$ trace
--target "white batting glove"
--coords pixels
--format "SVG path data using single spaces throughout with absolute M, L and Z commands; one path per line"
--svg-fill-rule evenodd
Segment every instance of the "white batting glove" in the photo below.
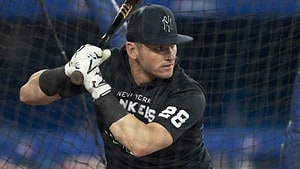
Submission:
M 97 67 L 94 69 L 89 73 L 84 76 L 84 85 L 86 89 L 91 95 L 93 99 L 97 99 L 100 97 L 104 96 L 109 93 L 111 92 L 111 86 L 105 82 L 105 81 L 102 77 L 102 75 L 99 67 Z
M 111 87 L 103 80 L 99 67 L 100 63 L 101 64 L 107 59 L 109 58 L 111 54 L 110 50 L 107 49 L 103 50 L 101 48 L 88 44 L 81 46 L 74 54 L 71 59 L 65 66 L 65 74 L 70 77 L 71 74 L 75 71 L 80 71 L 83 76 L 83 82 L 86 89 L 91 93 L 93 98 L 96 99 L 111 90 Z
M 84 75 L 83 76 L 87 74 L 92 71 L 95 67 L 97 67 L 107 59 L 110 57 L 111 53 L 109 49 L 102 50 L 101 48 L 88 44 L 81 46 L 73 55 L 71 59 L 65 66 L 65 73 L 68 77 L 69 76 L 75 71 L 78 71 L 82 73 Z

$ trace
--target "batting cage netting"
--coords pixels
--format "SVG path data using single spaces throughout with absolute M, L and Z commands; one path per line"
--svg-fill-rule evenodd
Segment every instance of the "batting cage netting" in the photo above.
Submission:
M 249 0 L 170 0 L 166 1 L 152 0 L 144 0 L 142 4 L 153 3 L 164 5 L 172 9 L 177 19 L 178 32 L 195 37 L 193 42 L 178 46 L 178 61 L 190 76 L 202 83 L 207 92 L 207 107 L 205 113 L 204 139 L 216 169 L 274 169 L 280 167 L 280 150 L 284 137 L 284 132 L 290 116 L 291 98 L 293 90 L 293 83 L 297 72 L 300 41 L 300 2 L 296 0 L 273 1 Z M 0 168 L 46 169 L 93 168 L 104 168 L 102 161 L 104 154 L 103 143 L 96 123 L 94 111 L 91 103 L 91 99 L 87 94 L 68 99 L 61 100 L 45 106 L 28 106 L 19 101 L 19 89 L 28 79 L 32 73 L 45 68 L 52 68 L 63 65 L 70 59 L 77 48 L 86 43 L 97 44 L 103 34 L 114 17 L 122 1 L 80 0 L 0 0 L 0 7 L 0 123 Z M 124 42 L 124 28 L 123 26 L 110 43 L 110 47 L 118 46 Z

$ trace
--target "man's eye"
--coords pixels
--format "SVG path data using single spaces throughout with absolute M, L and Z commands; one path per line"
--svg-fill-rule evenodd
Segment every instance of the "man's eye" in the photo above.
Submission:
M 164 49 L 163 46 L 159 46 L 154 49 L 157 51 L 162 51 Z

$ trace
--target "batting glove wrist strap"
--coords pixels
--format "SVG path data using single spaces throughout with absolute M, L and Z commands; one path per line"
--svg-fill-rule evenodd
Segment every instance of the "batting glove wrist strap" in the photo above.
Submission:
M 99 98 L 103 97 L 111 92 L 111 86 L 108 84 L 101 78 L 101 80 L 97 85 L 97 81 L 91 81 L 93 82 L 87 81 L 87 83 L 85 79 L 85 86 L 86 88 L 89 92 L 94 100 Z M 93 85 L 90 85 L 91 84 Z
M 128 114 L 128 113 L 121 105 L 116 97 L 111 93 L 109 93 L 103 97 L 97 98 L 99 99 L 94 100 L 94 106 L 97 113 L 97 117 L 99 118 L 99 116 L 103 118 L 105 122 L 105 126 L 108 128 L 115 122 L 117 121 Z

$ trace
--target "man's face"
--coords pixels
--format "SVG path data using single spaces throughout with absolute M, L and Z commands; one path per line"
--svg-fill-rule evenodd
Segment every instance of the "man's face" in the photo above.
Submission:
M 152 45 L 138 44 L 138 55 L 136 59 L 136 61 L 140 67 L 141 71 L 151 79 L 160 78 L 165 79 L 169 78 L 173 75 L 173 71 L 175 63 L 177 51 L 177 46 L 175 45 Z

